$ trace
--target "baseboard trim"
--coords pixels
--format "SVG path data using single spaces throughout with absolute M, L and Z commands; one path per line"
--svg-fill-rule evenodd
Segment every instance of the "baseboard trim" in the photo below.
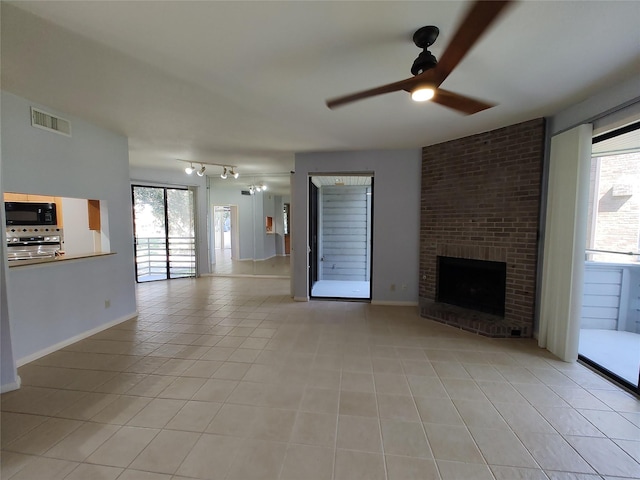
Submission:
M 16 381 L 2 385 L 0 387 L 0 393 L 4 394 L 4 393 L 19 389 L 21 385 L 21 380 L 20 376 L 16 376 Z
M 394 301 L 376 300 L 372 300 L 371 303 L 372 305 L 383 306 L 409 306 L 413 307 L 419 305 L 419 303 L 414 301 Z
M 293 299 L 294 301 L 299 302 L 307 302 L 309 301 L 309 297 L 298 297 L 294 296 Z
M 114 326 L 139 316 L 137 310 L 133 313 L 116 319 L 84 332 L 46 348 L 24 357 L 20 359 L 16 360 L 16 367 L 22 366 L 63 348 L 67 346 L 94 335 Z

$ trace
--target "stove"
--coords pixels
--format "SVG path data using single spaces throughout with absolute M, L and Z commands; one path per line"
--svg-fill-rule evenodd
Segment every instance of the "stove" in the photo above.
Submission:
M 7 257 L 9 261 L 25 260 L 29 260 L 41 258 L 53 258 L 62 250 L 62 229 L 54 227 L 44 227 L 6 228 L 6 243 Z

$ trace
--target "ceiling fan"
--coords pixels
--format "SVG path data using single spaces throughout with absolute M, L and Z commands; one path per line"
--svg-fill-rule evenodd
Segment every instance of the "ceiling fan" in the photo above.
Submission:
M 479 39 L 513 0 L 493 1 L 477 0 L 471 7 L 438 62 L 428 49 L 435 41 L 440 31 L 436 26 L 426 26 L 419 29 L 413 34 L 413 40 L 417 47 L 423 49 L 412 65 L 411 72 L 414 76 L 410 78 L 378 87 L 327 100 L 327 106 L 332 109 L 356 101 L 383 94 L 401 90 L 409 92 L 415 101 L 429 100 L 468 115 L 490 108 L 495 105 L 440 88 L 440 86 Z

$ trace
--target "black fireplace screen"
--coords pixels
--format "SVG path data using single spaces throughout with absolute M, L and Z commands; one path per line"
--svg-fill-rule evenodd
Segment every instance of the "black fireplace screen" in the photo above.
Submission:
M 504 316 L 505 310 L 506 264 L 507 263 L 438 256 L 436 297 L 437 301 L 483 312 Z

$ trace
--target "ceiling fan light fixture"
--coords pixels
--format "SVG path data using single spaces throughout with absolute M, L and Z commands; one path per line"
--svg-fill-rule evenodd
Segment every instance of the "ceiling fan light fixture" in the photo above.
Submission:
M 422 102 L 430 100 L 435 96 L 435 90 L 431 87 L 421 86 L 412 91 L 411 96 L 412 99 L 417 102 Z

